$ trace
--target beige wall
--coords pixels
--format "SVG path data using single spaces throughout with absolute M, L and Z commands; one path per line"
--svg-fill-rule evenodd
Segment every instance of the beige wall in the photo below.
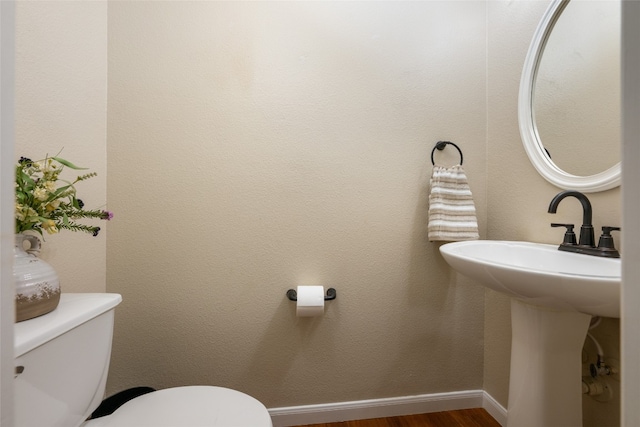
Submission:
M 18 1 L 16 8 L 16 61 L 15 86 L 16 142 L 15 150 L 16 160 L 21 156 L 37 159 L 56 154 L 62 149 L 60 156 L 98 173 L 98 177 L 77 184 L 78 194 L 89 209 L 104 208 L 107 201 L 106 116 L 107 52 L 107 1 Z M 106 288 L 106 223 L 102 222 L 100 235 L 96 237 L 83 233 L 63 232 L 54 236 L 45 235 L 42 257 L 57 270 L 63 292 L 104 292 Z M 62 177 L 72 180 L 77 176 L 77 172 L 67 170 Z
M 549 3 L 545 1 L 522 1 L 518 2 L 489 1 L 488 8 L 488 164 L 487 237 L 491 239 L 520 240 L 548 243 L 559 243 L 562 239 L 562 232 L 549 226 L 551 222 L 581 223 L 582 209 L 577 201 L 565 200 L 555 216 L 547 213 L 549 202 L 560 190 L 540 177 L 528 160 L 520 139 L 517 115 L 517 96 L 522 65 L 535 29 Z M 508 298 L 488 290 L 485 300 L 485 318 L 484 389 L 505 406 L 507 404 L 509 375 L 510 331 L 510 311 Z M 620 225 L 620 188 L 589 195 L 593 208 L 593 223 L 598 233 L 602 225 Z M 619 383 L 612 381 L 611 385 L 616 391 L 614 400 L 608 403 L 599 403 L 590 398 L 584 398 L 585 426 L 617 425 L 619 418 Z M 619 358 L 619 320 L 606 318 L 602 325 L 591 331 L 604 346 L 605 356 Z M 592 343 L 585 347 L 592 363 L 595 359 Z M 575 156 L 575 162 L 583 162 L 584 152 Z M 616 236 L 616 246 L 621 247 L 620 239 Z
M 111 225 L 108 246 L 108 291 L 122 293 L 124 301 L 118 310 L 109 390 L 139 385 L 166 387 L 187 384 L 217 384 L 250 393 L 270 407 L 332 402 L 482 388 L 483 328 L 483 289 L 452 273 L 438 253 L 438 245 L 426 241 L 427 185 L 431 167 L 429 155 L 436 141 L 448 138 L 462 147 L 484 234 L 486 145 L 485 74 L 485 2 L 354 3 L 131 2 L 114 2 L 109 5 L 109 202 L 118 217 Z M 300 284 L 320 284 L 338 289 L 323 318 L 298 319 L 285 291 Z M 457 151 L 448 149 L 439 161 L 457 163 Z

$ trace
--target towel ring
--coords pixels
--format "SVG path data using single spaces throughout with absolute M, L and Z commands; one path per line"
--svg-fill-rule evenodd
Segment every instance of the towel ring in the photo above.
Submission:
M 460 155 L 460 165 L 462 165 L 463 161 L 463 155 L 461 150 L 458 145 L 452 142 L 448 141 L 438 141 L 433 149 L 431 153 L 431 157 L 432 165 L 435 165 L 434 158 L 434 153 L 436 149 L 443 151 L 447 144 L 453 145 L 458 151 Z

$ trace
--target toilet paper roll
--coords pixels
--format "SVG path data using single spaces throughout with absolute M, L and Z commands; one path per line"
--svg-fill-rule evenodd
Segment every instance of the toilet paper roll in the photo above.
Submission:
M 296 313 L 297 317 L 309 317 L 320 316 L 324 314 L 324 286 L 297 286 L 297 300 Z

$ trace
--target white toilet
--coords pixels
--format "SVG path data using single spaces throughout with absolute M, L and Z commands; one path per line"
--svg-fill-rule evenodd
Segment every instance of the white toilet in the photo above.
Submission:
M 123 300 L 119 294 L 62 294 L 58 308 L 51 313 L 15 324 L 15 427 L 259 427 L 272 427 L 271 419 L 265 406 L 252 397 L 234 390 L 211 386 L 178 387 L 151 392 L 130 400 L 110 415 L 86 421 L 103 399 L 109 365 L 113 330 L 114 308 Z

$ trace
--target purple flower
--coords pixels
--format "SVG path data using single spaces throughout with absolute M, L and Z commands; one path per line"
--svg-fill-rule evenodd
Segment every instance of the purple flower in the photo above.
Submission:
M 109 211 L 105 211 L 104 210 L 102 219 L 107 220 L 107 221 L 111 220 L 114 216 L 113 212 Z

